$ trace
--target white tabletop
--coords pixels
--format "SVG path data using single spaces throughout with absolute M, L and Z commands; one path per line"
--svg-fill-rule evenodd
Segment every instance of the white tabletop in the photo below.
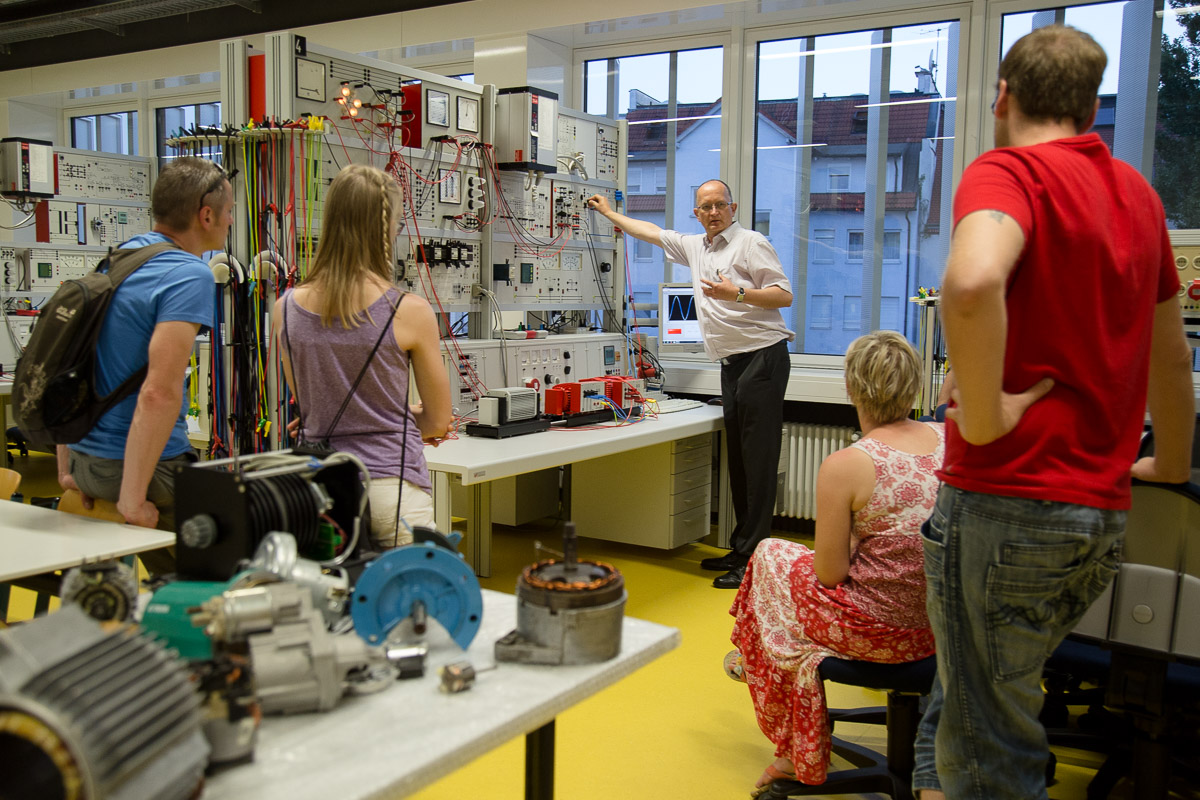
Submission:
M 209 778 L 202 800 L 238 799 L 274 800 L 393 798 L 411 794 L 514 737 L 534 731 L 570 707 L 678 646 L 682 637 L 677 629 L 625 617 L 620 655 L 605 663 L 577 666 L 536 666 L 501 663 L 496 670 L 481 672 L 473 688 L 454 696 L 438 692 L 437 667 L 466 657 L 478 670 L 493 664 L 494 641 L 514 628 L 516 601 L 513 596 L 484 589 L 484 617 L 480 632 L 464 654 L 437 625 L 431 624 L 425 677 L 396 683 L 378 694 L 346 698 L 330 713 L 264 718 L 253 763 L 229 768 Z M 570 768 L 585 769 L 595 765 L 577 764 Z
M 87 562 L 118 557 L 175 544 L 175 533 L 115 523 L 21 503 L 0 501 L 0 582 L 59 569 L 65 569 Z
M 657 418 L 620 426 L 610 423 L 600 428 L 578 429 L 556 428 L 543 432 L 501 439 L 471 436 L 461 432 L 458 439 L 446 442 L 435 448 L 426 447 L 424 452 L 429 470 L 460 474 L 464 485 L 474 484 L 622 452 L 700 434 L 718 431 L 723 428 L 722 409 L 718 406 L 706 406 L 662 415 Z

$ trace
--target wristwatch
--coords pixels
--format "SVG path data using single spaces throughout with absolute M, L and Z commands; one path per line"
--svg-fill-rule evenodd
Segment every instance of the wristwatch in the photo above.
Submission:
M 735 302 L 740 303 L 744 303 L 746 291 L 744 287 L 739 287 L 738 292 L 735 299 Z

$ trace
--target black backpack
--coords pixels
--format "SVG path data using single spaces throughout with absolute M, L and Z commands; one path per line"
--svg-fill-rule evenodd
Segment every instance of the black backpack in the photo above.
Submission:
M 16 424 L 28 441 L 41 447 L 79 442 L 113 405 L 138 390 L 147 373 L 148 366 L 142 367 L 107 396 L 99 397 L 96 391 L 96 353 L 103 322 L 116 291 L 122 282 L 151 258 L 172 249 L 179 249 L 172 241 L 136 248 L 111 250 L 92 272 L 82 278 L 65 281 L 42 308 L 24 353 L 17 364 L 12 394 L 12 406 Z

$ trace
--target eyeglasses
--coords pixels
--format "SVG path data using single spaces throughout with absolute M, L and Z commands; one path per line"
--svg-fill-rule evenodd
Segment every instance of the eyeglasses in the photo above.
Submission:
M 218 166 L 217 169 L 219 174 L 215 177 L 211 183 L 201 196 L 198 210 L 204 209 L 205 201 L 206 197 L 222 188 L 224 182 L 227 180 L 232 184 L 233 179 L 238 173 L 238 169 L 235 168 L 232 172 L 226 173 L 224 169 Z
M 697 210 L 704 213 L 710 213 L 714 211 L 718 212 L 722 212 L 731 206 L 726 202 L 717 202 L 699 206 Z

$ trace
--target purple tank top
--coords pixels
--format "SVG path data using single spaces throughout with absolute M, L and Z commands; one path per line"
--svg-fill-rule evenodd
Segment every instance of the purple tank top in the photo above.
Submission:
M 401 351 L 393 335 L 386 335 L 331 436 L 328 429 L 376 342 L 393 306 L 400 301 L 400 292 L 390 289 L 369 307 L 358 327 L 345 328 L 339 319 L 323 328 L 320 316 L 299 306 L 290 290 L 284 296 L 284 346 L 288 351 L 300 406 L 305 439 L 317 441 L 327 438 L 333 447 L 361 458 L 373 478 L 400 476 L 403 455 L 403 479 L 429 491 L 431 487 L 419 428 L 407 405 L 409 362 L 407 354 Z

